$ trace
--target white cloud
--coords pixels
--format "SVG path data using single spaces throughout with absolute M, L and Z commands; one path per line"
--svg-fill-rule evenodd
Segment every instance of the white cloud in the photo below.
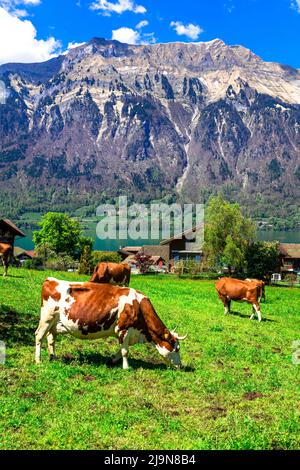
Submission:
M 4 8 L 0 7 L 0 64 L 11 62 L 41 62 L 47 60 L 58 54 L 61 44 L 53 37 L 51 37 L 46 40 L 40 40 L 36 39 L 37 32 L 33 24 L 28 20 L 22 20 L 12 13 L 8 12 Z
M 83 45 L 86 43 L 83 42 L 79 42 L 81 43 L 75 42 L 69 42 L 67 48 L 67 50 L 73 49 Z
M 134 45 L 147 45 L 156 43 L 156 39 L 153 32 L 151 33 L 144 34 L 140 31 L 136 30 L 126 27 L 122 27 L 112 31 L 112 39 L 124 43 Z
M 0 6 L 6 9 L 11 11 L 13 10 L 20 5 L 23 6 L 36 6 L 41 4 L 41 0 L 0 0 Z
M 75 42 L 69 42 L 67 46 L 67 48 L 63 53 L 62 51 L 62 55 L 67 55 L 69 51 L 73 49 L 81 46 L 87 43 L 83 42 L 79 43 Z
M 145 20 L 142 21 L 141 21 L 136 25 L 136 29 L 141 29 L 149 25 L 149 21 Z
M 136 5 L 133 0 L 117 0 L 117 3 L 114 3 L 107 0 L 97 0 L 89 7 L 93 10 L 99 10 L 104 12 L 104 14 L 109 15 L 112 13 L 116 13 L 121 14 L 127 11 L 133 12 L 137 14 L 143 14 L 147 12 L 146 8 L 140 5 Z
M 190 38 L 190 39 L 197 40 L 203 31 L 200 27 L 200 26 L 192 24 L 184 25 L 182 22 L 178 21 L 174 22 L 174 21 L 170 23 L 170 26 L 176 31 L 177 35 L 182 36 L 186 36 Z
M 0 7 L 1 7 L 19 17 L 24 17 L 28 16 L 28 11 L 21 7 L 32 6 L 37 6 L 41 4 L 41 0 L 0 0 Z
M 40 4 L 41 2 L 41 0 L 20 0 L 19 3 L 21 3 L 25 5 L 35 5 L 35 6 Z
M 297 10 L 298 13 L 300 13 L 300 0 L 292 0 L 291 5 L 292 8 L 296 10 Z
M 140 43 L 141 37 L 140 33 L 139 32 L 127 27 L 122 27 L 120 28 L 112 31 L 112 39 L 123 43 L 135 45 Z

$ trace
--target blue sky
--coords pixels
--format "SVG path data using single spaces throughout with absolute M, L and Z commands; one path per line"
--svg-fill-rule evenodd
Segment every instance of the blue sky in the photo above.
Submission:
M 207 41 L 217 38 L 224 40 L 228 44 L 240 44 L 250 49 L 267 61 L 276 61 L 300 68 L 300 0 L 123 0 L 0 0 L 0 63 L 15 61 L 41 61 L 67 49 L 71 43 L 79 43 L 84 42 L 95 36 L 109 39 L 113 38 L 132 43 L 148 43 L 182 41 L 186 42 Z

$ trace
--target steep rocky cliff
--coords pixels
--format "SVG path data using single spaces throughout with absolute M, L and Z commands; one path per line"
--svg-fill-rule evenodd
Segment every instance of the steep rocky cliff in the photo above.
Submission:
M 300 195 L 300 71 L 280 64 L 265 62 L 242 46 L 228 46 L 220 40 L 203 43 L 175 43 L 146 46 L 132 46 L 96 38 L 64 55 L 43 64 L 8 64 L 0 66 L 0 79 L 4 83 L 8 97 L 5 104 L 0 104 L 0 199 L 13 208 L 16 204 L 20 208 L 56 207 L 88 205 L 122 193 L 132 194 L 139 199 L 159 198 L 167 194 L 180 194 L 197 201 L 221 186 L 230 194 L 251 206 L 251 200 L 261 201 L 260 210 L 273 201 L 289 201 L 299 205 Z

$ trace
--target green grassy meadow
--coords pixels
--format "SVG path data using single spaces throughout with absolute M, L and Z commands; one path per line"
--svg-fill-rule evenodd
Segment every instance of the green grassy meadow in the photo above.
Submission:
M 132 285 L 150 297 L 160 317 L 171 330 L 178 324 L 178 333 L 190 335 L 181 346 L 181 357 L 185 368 L 177 372 L 165 364 L 163 359 L 152 346 L 139 345 L 130 349 L 130 371 L 123 371 L 120 364 L 112 367 L 109 361 L 119 347 L 116 339 L 85 342 L 66 336 L 57 341 L 58 361 L 49 362 L 45 341 L 43 351 L 43 363 L 39 366 L 34 365 L 34 332 L 39 321 L 40 291 L 43 280 L 49 275 L 63 279 L 86 279 L 75 274 L 30 271 L 11 268 L 9 278 L 0 278 L 0 338 L 7 344 L 7 361 L 0 368 L 0 449 L 99 449 L 112 450 L 131 449 L 200 450 L 221 449 L 296 449 L 300 447 L 300 407 L 299 366 L 292 364 L 292 342 L 300 339 L 300 290 L 289 288 L 267 288 L 267 302 L 261 306 L 264 322 L 250 321 L 251 306 L 244 304 L 232 304 L 235 314 L 225 316 L 212 282 L 181 280 L 171 276 L 153 277 L 133 276 Z

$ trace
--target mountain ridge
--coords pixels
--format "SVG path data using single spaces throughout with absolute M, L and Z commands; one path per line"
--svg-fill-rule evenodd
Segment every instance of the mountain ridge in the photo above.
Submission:
M 73 205 L 95 205 L 98 199 L 111 198 L 126 192 L 143 200 L 166 197 L 170 195 L 200 202 L 208 194 L 223 188 L 232 197 L 242 201 L 251 208 L 251 198 L 254 190 L 262 201 L 257 206 L 261 212 L 276 199 L 280 201 L 299 201 L 300 161 L 300 70 L 281 64 L 266 62 L 243 46 L 228 46 L 218 39 L 204 43 L 170 43 L 135 46 L 93 37 L 89 42 L 72 49 L 68 53 L 41 64 L 5 64 L 0 67 L 0 77 L 10 94 L 6 104 L 0 106 L 0 192 L 4 197 L 10 197 L 12 208 L 22 205 L 19 199 L 20 194 L 29 208 L 47 207 L 54 203 L 63 208 L 66 199 L 73 199 Z M 17 194 L 16 202 L 11 194 Z

